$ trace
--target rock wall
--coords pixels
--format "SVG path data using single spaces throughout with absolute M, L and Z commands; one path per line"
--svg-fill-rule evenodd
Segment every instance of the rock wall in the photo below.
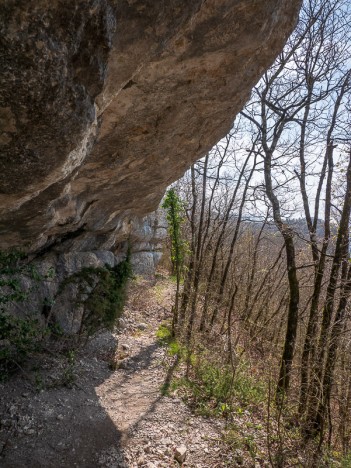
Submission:
M 296 21 L 301 0 L 165 0 L 7 0 L 1 4 L 0 14 L 1 82 L 0 105 L 0 249 L 19 246 L 39 255 L 48 252 L 63 254 L 67 252 L 114 251 L 123 243 L 134 219 L 155 210 L 167 186 L 182 175 L 191 162 L 202 156 L 228 131 L 235 116 L 249 96 L 250 90 L 281 49 Z M 139 257 L 145 249 L 140 243 Z
M 36 317 L 43 323 L 51 323 L 67 334 L 74 334 L 79 331 L 84 311 L 83 305 L 77 304 L 77 298 L 81 296 L 79 292 L 79 283 L 68 283 L 62 288 L 65 281 L 76 273 L 88 268 L 102 268 L 106 266 L 113 268 L 125 258 L 129 245 L 131 249 L 130 255 L 133 274 L 141 275 L 145 277 L 153 276 L 158 262 L 162 254 L 162 243 L 167 233 L 166 219 L 161 209 L 141 219 L 135 218 L 129 222 L 128 236 L 124 242 L 120 242 L 117 251 L 113 252 L 108 250 L 60 252 L 51 251 L 40 257 L 34 258 L 32 265 L 43 279 L 37 280 L 37 275 L 21 275 L 21 289 L 28 297 L 22 302 L 12 302 L 6 305 L 6 311 L 22 318 L 27 317 Z M 52 275 L 47 274 L 52 271 Z
M 141 219 L 136 218 L 133 223 L 130 239 L 131 245 L 131 262 L 134 273 L 144 276 L 149 276 L 153 274 L 162 256 L 163 242 L 167 235 L 167 223 L 165 215 L 162 209 L 160 209 Z

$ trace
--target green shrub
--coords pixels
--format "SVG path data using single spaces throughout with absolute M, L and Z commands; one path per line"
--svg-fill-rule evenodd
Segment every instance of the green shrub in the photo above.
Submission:
M 190 392 L 189 401 L 196 412 L 202 415 L 209 416 L 217 415 L 226 416 L 231 410 L 231 400 L 230 400 L 232 385 L 232 375 L 230 371 L 224 367 L 216 365 L 207 361 L 202 356 L 192 356 L 192 373 L 188 379 L 181 379 L 179 382 L 180 386 L 186 386 Z
M 38 350 L 40 340 L 42 339 L 45 332 L 37 320 L 33 319 L 22 319 L 2 313 L 0 313 L 0 380 L 4 380 L 11 372 L 18 368 L 22 361 L 32 352 Z
M 237 450 L 241 451 L 243 450 L 248 452 L 253 460 L 254 461 L 257 454 L 258 449 L 253 434 L 247 434 L 243 432 L 241 427 L 234 424 L 232 424 L 229 429 L 225 434 L 224 439 L 227 445 L 229 445 L 232 450 L 233 451 Z M 242 465 L 244 461 L 243 457 L 239 454 L 239 464 Z
M 156 336 L 158 340 L 160 345 L 167 345 L 173 340 L 172 335 L 172 333 L 170 328 L 167 323 L 162 323 L 164 324 L 161 324 L 156 332 Z
M 0 380 L 7 378 L 10 372 L 20 367 L 21 362 L 32 352 L 39 350 L 43 338 L 49 334 L 57 338 L 61 338 L 63 334 L 58 325 L 52 322 L 44 326 L 39 320 L 32 317 L 16 317 L 8 312 L 8 307 L 20 303 L 23 310 L 30 294 L 44 281 L 53 276 L 51 270 L 45 275 L 40 275 L 35 266 L 26 261 L 26 254 L 16 251 L 0 252 Z M 128 253 L 126 260 L 112 268 L 108 266 L 101 268 L 85 268 L 69 277 L 60 285 L 58 294 L 62 293 L 69 284 L 77 285 L 78 292 L 75 304 L 84 308 L 80 332 L 80 336 L 90 336 L 102 328 L 112 329 L 122 312 L 125 300 L 127 279 L 131 276 L 131 270 Z M 24 282 L 25 277 L 31 280 L 28 282 Z M 51 303 L 45 304 L 51 308 Z M 37 311 L 39 317 L 41 311 Z M 66 380 L 70 380 L 69 374 Z
M 61 384 L 66 387 L 71 389 L 76 379 L 76 377 L 74 373 L 74 369 L 76 357 L 75 352 L 71 350 L 67 352 L 67 362 L 62 374 L 61 380 Z
M 53 276 L 53 270 L 50 269 L 45 275 L 40 274 L 37 269 L 36 266 L 26 261 L 26 255 L 22 252 L 15 250 L 7 252 L 0 251 L 0 312 L 4 312 L 7 304 L 14 303 L 24 303 L 28 298 L 30 293 L 38 287 L 41 282 Z M 23 287 L 23 278 L 29 278 L 31 286 Z
M 208 351 L 203 347 L 199 347 L 190 357 L 191 371 L 188 377 L 174 378 L 170 388 L 181 387 L 185 389 L 186 397 L 193 408 L 202 415 L 216 415 L 227 417 L 232 411 L 243 412 L 243 408 L 254 409 L 266 400 L 267 392 L 266 386 L 262 381 L 251 375 L 248 366 L 243 362 L 234 376 L 230 366 L 213 361 L 213 357 L 208 355 Z M 170 326 L 164 322 L 159 328 L 156 334 L 161 344 L 167 346 L 170 355 L 177 355 L 182 361 L 186 360 L 188 355 L 186 347 L 172 337 Z
M 131 275 L 131 268 L 128 255 L 126 260 L 112 268 L 108 266 L 97 268 L 87 267 L 72 275 L 63 282 L 59 290 L 61 294 L 70 283 L 78 287 L 77 299 L 75 301 L 75 306 L 84 308 L 79 335 L 88 337 L 102 329 L 107 329 L 112 330 L 118 319 L 122 313 L 126 296 L 126 288 L 127 282 Z
M 158 339 L 159 344 L 163 346 L 167 346 L 169 355 L 173 356 L 177 355 L 181 359 L 185 358 L 187 350 L 186 350 L 185 346 L 181 345 L 177 339 L 173 336 L 170 324 L 166 323 L 161 324 L 156 332 L 156 336 Z
M 257 376 L 252 375 L 248 366 L 243 363 L 237 372 L 235 378 L 233 382 L 233 387 L 232 391 L 234 395 L 244 407 L 249 407 L 258 406 L 267 399 L 267 386 L 264 381 L 257 378 Z
M 347 454 L 349 455 L 345 455 L 341 460 L 341 467 L 344 468 L 351 468 L 351 454 Z
M 226 366 L 219 366 L 206 361 L 202 361 L 199 365 L 195 367 L 195 374 L 202 384 L 204 394 L 207 399 L 212 399 L 219 403 L 227 401 L 228 397 L 230 394 L 233 380 L 231 371 Z
M 18 368 L 24 359 L 33 351 L 38 350 L 40 342 L 46 334 L 45 328 L 40 324 L 38 320 L 31 317 L 20 318 L 12 315 L 7 312 L 8 306 L 15 304 L 24 304 L 28 298 L 30 293 L 37 288 L 40 282 L 52 276 L 51 270 L 45 275 L 41 275 L 37 270 L 35 266 L 27 262 L 25 254 L 21 252 L 13 250 L 8 252 L 0 252 L 0 380 L 6 379 L 11 372 Z M 30 281 L 31 286 L 23 287 L 23 280 L 26 276 Z

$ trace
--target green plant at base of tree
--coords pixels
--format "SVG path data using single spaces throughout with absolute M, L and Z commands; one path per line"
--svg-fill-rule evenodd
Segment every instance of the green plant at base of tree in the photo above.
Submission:
M 188 377 L 175 377 L 166 389 L 184 388 L 187 401 L 195 412 L 204 416 L 214 416 L 227 417 L 232 412 L 240 414 L 246 411 L 255 411 L 267 400 L 267 388 L 264 382 L 249 374 L 247 364 L 243 361 L 234 378 L 231 367 L 213 360 L 204 349 L 198 349 L 190 354 L 190 371 Z M 172 335 L 169 324 L 162 323 L 156 333 L 160 344 L 168 348 L 168 353 L 172 356 L 176 355 L 182 363 L 188 362 L 189 352 L 187 347 L 181 344 Z
M 184 205 L 173 187 L 167 191 L 162 207 L 162 208 L 166 210 L 167 215 L 168 227 L 171 243 L 171 260 L 176 278 L 176 288 L 175 303 L 173 309 L 172 334 L 174 337 L 178 322 L 179 296 L 180 285 L 187 243 L 182 237 L 181 229 L 184 221 Z

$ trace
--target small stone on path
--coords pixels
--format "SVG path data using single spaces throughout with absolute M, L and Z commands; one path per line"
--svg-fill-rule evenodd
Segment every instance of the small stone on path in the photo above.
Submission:
M 183 463 L 185 461 L 187 449 L 185 445 L 179 445 L 175 450 L 174 457 L 179 463 Z

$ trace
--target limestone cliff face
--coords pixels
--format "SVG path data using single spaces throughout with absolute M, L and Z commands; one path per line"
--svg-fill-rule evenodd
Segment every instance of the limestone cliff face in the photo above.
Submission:
M 156 266 L 162 255 L 163 241 L 167 232 L 167 225 L 164 213 L 161 209 L 142 218 L 132 218 L 128 224 L 128 241 L 119 241 L 118 247 L 113 250 L 78 251 L 62 252 L 52 249 L 34 259 L 32 264 L 38 273 L 44 277 L 52 270 L 52 274 L 47 280 L 39 281 L 30 275 L 21 275 L 21 286 L 27 297 L 23 302 L 6 304 L 5 308 L 8 313 L 23 317 L 35 317 L 42 323 L 46 323 L 50 315 L 50 323 L 58 326 L 64 333 L 71 334 L 79 333 L 84 312 L 84 305 L 78 301 L 87 297 L 81 293 L 81 285 L 87 293 L 94 288 L 84 282 L 69 282 L 64 286 L 64 282 L 75 274 L 87 268 L 102 268 L 107 266 L 112 268 L 124 260 L 129 246 L 131 264 L 134 274 L 150 278 L 154 275 Z
M 204 155 L 229 129 L 234 117 L 246 100 L 252 87 L 279 52 L 296 21 L 300 0 L 20 0 L 1 1 L 0 16 L 1 80 L 0 113 L 0 247 L 21 246 L 38 252 L 48 249 L 68 251 L 110 250 L 128 235 L 132 216 L 143 216 L 156 208 L 166 187 L 181 175 L 191 162 Z

